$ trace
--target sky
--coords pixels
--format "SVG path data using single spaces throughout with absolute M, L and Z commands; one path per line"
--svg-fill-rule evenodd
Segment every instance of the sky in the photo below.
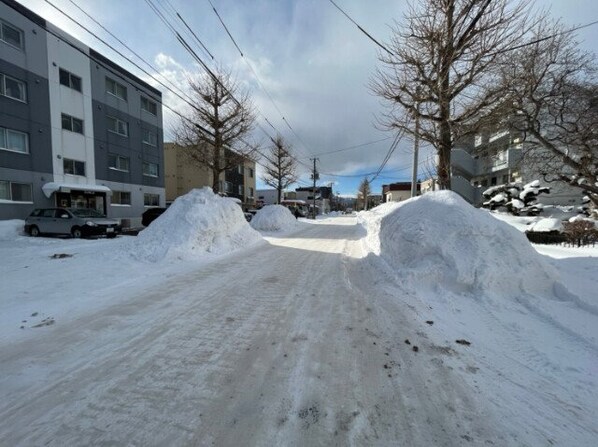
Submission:
M 377 171 L 391 144 L 393 135 L 379 127 L 378 120 L 385 106 L 367 87 L 378 65 L 379 49 L 327 0 L 210 0 L 150 0 L 160 9 L 211 68 L 226 67 L 250 93 L 258 113 L 259 126 L 251 137 L 267 151 L 270 136 L 279 132 L 292 146 L 294 154 L 299 159 L 300 187 L 311 183 L 308 167 L 313 165 L 312 158 L 318 158 L 319 185 L 332 185 L 334 192 L 343 195 L 355 195 L 360 181 L 369 173 Z M 181 89 L 185 89 L 188 76 L 202 73 L 202 69 L 183 48 L 172 33 L 151 9 L 148 0 L 77 0 L 78 5 Z M 22 4 L 163 91 L 163 102 L 176 110 L 185 111 L 185 104 L 129 62 L 134 61 L 151 71 L 148 67 L 75 7 L 70 0 L 17 0 Z M 402 18 L 406 2 L 402 0 L 336 0 L 337 4 L 380 42 L 389 42 L 393 22 Z M 598 3 L 594 0 L 537 0 L 536 7 L 548 9 L 566 25 L 579 25 L 598 20 Z M 372 184 L 372 193 L 381 193 L 381 184 L 410 180 L 413 156 L 412 141 L 403 140 L 380 175 Z M 598 52 L 598 24 L 578 31 L 577 38 L 584 49 Z M 418 178 L 427 178 L 432 170 L 432 148 L 422 147 L 419 158 Z M 202 50 L 175 15 L 175 11 L 180 14 L 214 58 Z M 165 109 L 164 117 L 165 139 L 169 141 L 176 116 Z M 123 58 L 85 31 L 80 23 L 128 56 Z M 212 9 L 213 4 L 242 52 L 242 57 Z M 73 17 L 77 24 L 52 7 L 50 2 Z M 264 170 L 258 162 L 258 178 Z M 266 186 L 258 179 L 258 189 Z

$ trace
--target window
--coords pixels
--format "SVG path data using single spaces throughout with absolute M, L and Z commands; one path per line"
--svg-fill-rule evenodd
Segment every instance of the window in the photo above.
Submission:
M 142 132 L 142 142 L 145 144 L 152 146 L 156 146 L 157 144 L 157 139 L 156 134 L 147 129 L 143 129 Z
M 156 102 L 152 101 L 149 99 L 143 96 L 141 96 L 141 109 L 153 115 L 157 115 L 157 106 Z
M 120 191 L 114 191 L 112 192 L 111 203 L 113 205 L 131 205 L 131 194 L 130 192 Z
M 0 200 L 5 200 L 19 202 L 32 202 L 32 185 L 28 184 L 5 181 L 0 180 Z
M 79 119 L 66 114 L 62 114 L 62 129 L 78 133 L 83 134 L 83 121 Z
M 159 206 L 159 203 L 160 197 L 158 194 L 154 194 L 144 193 L 144 206 Z
M 507 175 L 503 175 L 502 178 L 502 183 L 505 184 L 509 183 L 509 176 Z
M 129 158 L 114 154 L 108 154 L 108 158 L 109 168 L 111 169 L 125 172 L 129 172 Z
M 127 101 L 127 88 L 123 85 L 110 78 L 106 77 L 106 91 L 110 94 L 122 100 Z
M 64 174 L 67 174 L 83 176 L 85 175 L 85 162 L 68 159 L 63 159 L 63 164 Z
M 238 174 L 243 175 L 244 169 L 242 164 L 240 164 L 239 166 L 238 164 L 237 170 Z
M 128 123 L 111 116 L 107 116 L 107 126 L 109 131 L 118 134 L 122 136 L 128 137 Z
M 22 102 L 26 102 L 26 84 L 19 80 L 10 77 L 0 73 L 0 95 L 2 95 Z
M 492 177 L 491 180 L 491 186 L 493 186 L 497 185 L 497 177 Z
M 158 177 L 158 164 L 146 162 L 144 162 L 143 165 L 143 175 L 145 176 L 154 177 Z
M 249 177 L 252 178 L 254 177 L 254 170 L 252 168 L 248 168 L 249 173 Z
M 24 49 L 24 43 L 23 34 L 22 30 L 11 25 L 3 21 L 0 21 L 0 40 L 8 44 L 20 49 Z
M 81 78 L 61 68 L 60 68 L 59 72 L 60 84 L 75 90 L 81 92 L 82 90 Z
M 254 189 L 251 187 L 247 187 L 247 195 L 249 198 L 253 198 L 254 196 Z
M 1 127 L 0 128 L 0 149 L 22 153 L 29 153 L 28 148 L 28 134 L 21 132 Z
M 238 185 L 238 195 L 243 196 L 243 193 L 244 189 L 243 185 Z

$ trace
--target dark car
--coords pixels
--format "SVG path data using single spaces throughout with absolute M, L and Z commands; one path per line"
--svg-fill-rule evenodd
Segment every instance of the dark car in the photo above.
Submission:
M 111 238 L 115 237 L 121 230 L 121 226 L 117 220 L 107 218 L 104 215 L 93 209 L 81 208 L 47 208 L 47 209 L 35 209 L 25 220 L 25 232 L 31 236 L 36 237 L 42 234 L 61 234 L 70 235 L 75 238 L 95 236 L 105 236 Z
M 166 211 L 167 208 L 157 207 L 153 207 L 155 208 L 150 208 L 145 211 L 142 215 L 142 225 L 147 227 L 148 226 L 157 218 Z

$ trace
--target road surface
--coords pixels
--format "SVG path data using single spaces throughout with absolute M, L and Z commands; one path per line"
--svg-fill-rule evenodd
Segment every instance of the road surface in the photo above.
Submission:
M 351 218 L 339 218 L 316 225 L 309 225 L 291 237 L 270 239 L 239 253 L 223 257 L 194 272 L 169 279 L 146 292 L 47 331 L 48 336 L 18 342 L 0 350 L 1 375 L 0 380 L 0 444 L 8 446 L 50 445 L 213 446 L 480 445 L 502 444 L 491 416 L 476 404 L 475 391 L 463 383 L 459 372 L 442 361 L 452 352 L 432 344 L 399 287 L 389 285 L 370 263 L 361 262 L 363 229 Z M 418 339 L 419 353 L 412 349 Z

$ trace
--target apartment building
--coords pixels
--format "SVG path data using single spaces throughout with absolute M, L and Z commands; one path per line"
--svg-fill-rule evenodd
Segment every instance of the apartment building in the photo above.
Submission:
M 212 187 L 213 183 L 213 176 L 210 169 L 190 161 L 184 150 L 174 143 L 164 143 L 166 203 L 171 203 L 178 197 L 185 194 L 194 188 L 199 188 L 207 186 Z M 244 209 L 250 209 L 255 207 L 256 183 L 255 162 L 247 159 L 233 168 L 222 173 L 219 179 L 219 190 L 228 196 L 241 200 Z
M 524 141 L 524 135 L 520 132 L 509 128 L 490 132 L 481 132 L 458 141 L 451 153 L 451 189 L 459 194 L 474 205 L 481 205 L 483 200 L 482 193 L 489 187 L 513 182 L 526 183 L 536 180 L 543 181 L 543 177 L 536 167 L 525 159 L 525 152 L 528 148 L 528 143 Z M 577 189 L 561 183 L 553 183 L 545 185 L 551 187 L 551 194 L 541 196 L 541 203 L 555 205 L 571 205 L 580 204 L 582 196 Z M 543 150 L 536 147 L 535 151 Z
M 52 206 L 93 208 L 111 217 L 121 219 L 124 225 L 136 225 L 146 207 L 165 205 L 161 92 L 13 0 L 0 0 L 0 219 L 24 218 L 35 208 Z

